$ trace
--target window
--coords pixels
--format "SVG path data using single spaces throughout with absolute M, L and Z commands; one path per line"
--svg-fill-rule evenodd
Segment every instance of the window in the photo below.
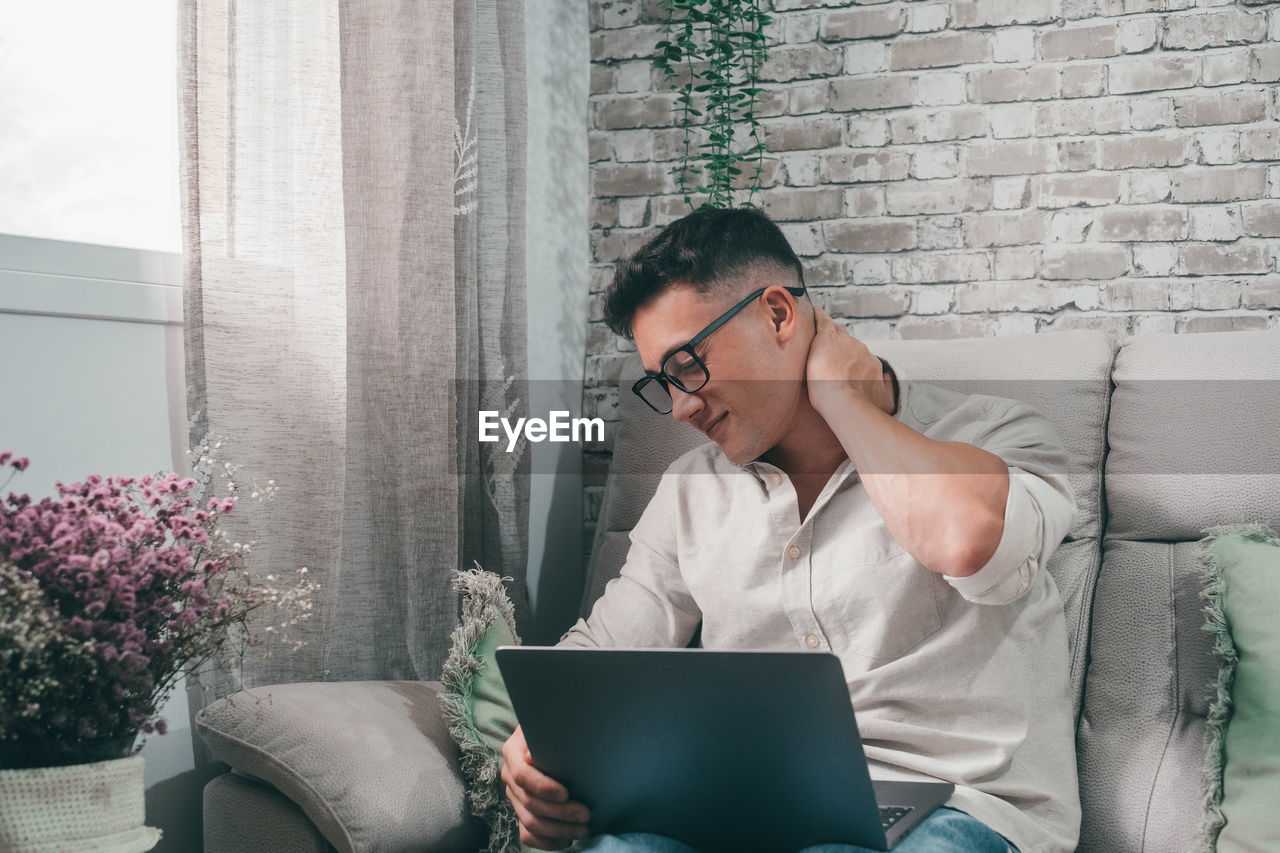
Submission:
M 171 252 L 181 251 L 177 127 L 176 4 L 169 0 L 134 0 L 128 3 L 103 3 L 99 0 L 61 0 L 55 3 L 5 3 L 0 9 L 0 233 Z

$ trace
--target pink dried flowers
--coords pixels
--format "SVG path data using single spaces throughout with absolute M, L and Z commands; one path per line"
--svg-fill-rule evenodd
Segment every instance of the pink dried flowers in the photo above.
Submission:
M 138 731 L 165 733 L 165 722 L 157 712 L 182 673 L 218 656 L 230 640 L 252 645 L 262 641 L 247 624 L 250 612 L 267 607 L 272 624 L 295 625 L 309 616 L 314 585 L 300 568 L 295 584 L 283 590 L 256 580 L 245 565 L 251 544 L 231 543 L 218 525 L 237 505 L 234 465 L 222 465 L 228 495 L 203 497 L 213 478 L 213 447 L 204 441 L 193 464 L 196 476 L 88 477 L 83 483 L 57 484 L 57 497 L 40 500 L 12 493 L 0 502 L 0 685 L 0 767 L 22 763 L 21 753 L 27 745 L 53 741 L 74 744 L 129 738 Z M 10 467 L 9 478 L 26 468 L 28 460 L 0 451 L 0 472 Z M 259 500 L 269 500 L 277 490 L 271 481 L 253 491 Z

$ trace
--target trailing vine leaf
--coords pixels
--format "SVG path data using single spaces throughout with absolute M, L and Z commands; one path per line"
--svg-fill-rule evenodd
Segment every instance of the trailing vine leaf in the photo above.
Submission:
M 750 163 L 744 206 L 750 206 L 763 174 L 766 147 L 761 138 L 757 108 L 760 94 L 759 71 L 767 57 L 767 41 L 762 29 L 772 20 L 761 11 L 759 0 L 659 0 L 668 13 L 663 39 L 655 45 L 654 67 L 663 72 L 665 82 L 677 92 L 677 125 L 683 133 L 683 149 L 672 172 L 687 205 L 693 208 L 692 193 L 707 194 L 703 207 L 733 207 L 735 181 L 744 174 L 743 165 Z M 706 141 L 693 145 L 695 129 L 706 127 Z M 734 141 L 738 129 L 745 128 L 746 143 Z M 704 109 L 697 109 L 698 100 L 704 101 Z

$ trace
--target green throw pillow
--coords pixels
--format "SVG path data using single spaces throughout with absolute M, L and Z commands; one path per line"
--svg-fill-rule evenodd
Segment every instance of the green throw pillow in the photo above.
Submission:
M 500 645 L 518 645 L 513 608 L 500 577 L 477 566 L 475 570 L 455 572 L 454 589 L 462 594 L 462 619 L 452 636 L 452 645 L 441 676 L 444 689 L 441 699 L 445 721 L 461 752 L 461 769 L 467 783 L 469 803 L 473 814 L 483 819 L 490 828 L 490 853 L 512 853 L 526 849 L 520 844 L 517 821 L 500 776 L 502 746 L 517 726 L 516 717 L 494 657 Z
M 1208 714 L 1210 731 L 1206 767 L 1206 802 L 1209 814 L 1202 849 L 1216 851 L 1280 850 L 1280 823 L 1275 816 L 1280 797 L 1280 614 L 1280 536 L 1262 525 L 1213 528 L 1204 542 L 1208 575 L 1205 597 L 1208 604 L 1206 630 L 1214 635 L 1214 648 L 1223 661 L 1218 680 L 1218 695 Z

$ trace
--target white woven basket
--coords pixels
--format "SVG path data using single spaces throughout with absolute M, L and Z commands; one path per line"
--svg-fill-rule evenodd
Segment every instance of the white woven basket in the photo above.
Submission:
M 125 758 L 78 765 L 0 771 L 0 853 L 138 853 L 152 849 L 161 837 L 161 830 L 145 826 L 144 758 L 140 753 Z

